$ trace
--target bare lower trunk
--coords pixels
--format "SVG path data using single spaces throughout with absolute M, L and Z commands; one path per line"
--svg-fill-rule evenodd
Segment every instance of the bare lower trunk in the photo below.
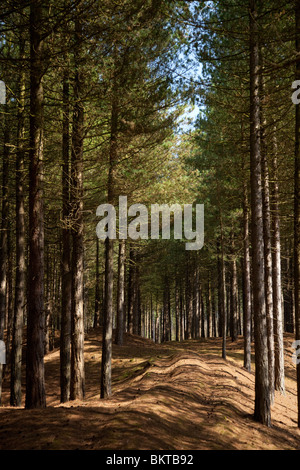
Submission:
M 69 80 L 68 71 L 66 71 L 63 78 L 63 129 L 62 152 L 63 156 L 62 179 L 62 198 L 63 216 L 62 239 L 61 276 L 61 326 L 60 349 L 60 371 L 61 403 L 69 401 L 70 397 L 71 365 L 71 320 L 72 298 L 71 250 L 71 240 L 69 223 L 70 213 L 70 177 L 69 146 L 70 137 L 69 134 Z
M 21 388 L 22 344 L 23 332 L 23 320 L 25 304 L 25 271 L 26 267 L 25 260 L 25 228 L 24 205 L 24 132 L 25 132 L 24 121 L 25 91 L 25 73 L 24 66 L 21 62 L 21 67 L 19 87 L 18 129 L 16 161 L 16 256 L 15 294 L 14 311 L 14 316 L 12 338 L 11 371 L 11 387 L 10 404 L 13 406 L 21 406 L 22 395 Z M 20 58 L 24 59 L 24 42 L 21 38 L 20 43 Z
M 263 189 L 262 193 L 263 199 L 263 219 L 264 241 L 264 254 L 265 276 L 266 309 L 267 326 L 268 350 L 269 385 L 271 404 L 274 400 L 275 366 L 274 349 L 273 306 L 273 292 L 272 269 L 271 231 L 270 197 L 269 184 L 269 171 L 267 157 L 267 151 L 265 143 L 265 139 L 264 130 L 261 133 L 262 150 L 261 154 L 262 166 L 262 183 Z
M 277 157 L 277 150 L 276 133 L 275 131 L 274 136 L 273 176 L 273 204 L 272 211 L 273 253 L 272 257 L 273 295 L 274 321 L 275 360 L 275 389 L 284 395 L 285 392 L 284 361 L 283 327 L 282 297 L 281 274 L 281 252 L 280 229 L 279 198 L 278 178 Z
M 105 297 L 104 316 L 103 329 L 102 352 L 101 373 L 100 396 L 102 398 L 108 398 L 111 394 L 112 341 L 113 327 L 113 286 L 114 268 L 113 264 L 114 254 L 114 240 L 107 237 L 105 241 Z M 109 166 L 107 189 L 107 197 L 108 203 L 112 204 L 114 203 L 115 168 L 118 153 L 117 152 L 118 117 L 118 101 L 117 96 L 113 96 L 111 112 L 110 133 Z
M 6 121 L 4 125 L 4 137 L 3 154 L 2 177 L 2 208 L 1 221 L 0 244 L 0 340 L 4 341 L 4 331 L 6 327 L 7 288 L 7 279 L 8 257 L 8 252 L 9 206 L 8 190 L 9 162 L 9 130 L 8 115 L 5 116 Z M 2 389 L 2 381 L 4 365 L 0 364 L 0 403 L 1 405 Z
M 237 276 L 237 263 L 235 255 L 234 244 L 234 240 L 233 238 L 232 245 L 233 252 L 232 267 L 232 274 L 231 297 L 231 307 L 232 329 L 232 340 L 233 342 L 237 341 L 238 335 L 238 299 Z
M 84 112 L 82 100 L 82 75 L 80 65 L 80 54 L 78 49 L 81 39 L 81 26 L 78 18 L 75 25 L 76 46 L 75 57 L 77 61 L 77 69 L 75 74 L 74 91 L 74 96 L 75 102 L 73 120 L 72 150 L 71 155 L 71 198 L 73 214 L 72 227 L 72 239 L 73 243 L 72 262 L 72 313 L 71 346 L 71 384 L 70 397 L 72 400 L 77 399 L 83 399 L 85 394 L 84 346 L 84 257 L 83 234 L 83 138 Z
M 126 245 L 125 240 L 119 240 L 119 247 L 118 270 L 118 279 L 117 302 L 117 317 L 116 340 L 116 344 L 121 345 L 123 344 L 124 329 L 125 297 L 125 263 Z
M 220 307 L 221 305 L 222 327 L 222 358 L 226 360 L 226 350 L 227 328 L 227 320 L 226 297 L 226 283 L 225 260 L 225 256 L 223 228 L 223 222 L 222 215 L 220 212 L 220 229 L 221 233 L 220 242 L 221 257 L 220 264 L 221 271 L 220 275 L 221 293 L 221 302 Z
M 95 286 L 95 297 L 94 312 L 94 316 L 93 327 L 95 328 L 100 325 L 100 319 L 101 297 L 100 276 L 100 269 L 99 265 L 100 261 L 99 252 L 99 245 L 100 243 L 98 237 L 96 240 L 96 260 L 95 264 L 96 264 Z
M 244 237 L 243 248 L 244 257 L 243 262 L 243 284 L 244 306 L 244 366 L 249 372 L 251 369 L 251 291 L 250 260 L 249 237 L 249 214 L 248 197 L 247 182 L 244 183 L 243 214 Z
M 31 63 L 30 80 L 30 154 L 29 183 L 29 258 L 28 291 L 27 342 L 26 377 L 26 408 L 38 408 L 46 406 L 44 367 L 44 334 L 45 324 L 44 301 L 44 220 L 43 197 L 43 129 L 44 124 L 43 109 L 43 88 L 42 84 L 43 66 L 43 44 L 40 29 L 43 23 L 42 14 L 42 4 L 37 0 L 31 4 L 30 15 L 30 28 L 31 48 L 30 59 Z
M 111 372 L 112 350 L 113 317 L 113 255 L 114 241 L 107 238 L 105 242 L 106 261 L 105 266 L 106 277 L 105 282 L 105 297 L 104 320 L 103 332 L 102 349 L 101 376 L 101 398 L 108 398 L 111 394 Z

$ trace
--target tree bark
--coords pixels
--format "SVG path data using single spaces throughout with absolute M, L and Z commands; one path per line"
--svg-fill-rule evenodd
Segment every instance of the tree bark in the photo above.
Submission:
M 16 258 L 15 262 L 16 266 L 15 283 L 14 318 L 13 324 L 12 339 L 11 368 L 11 387 L 10 402 L 11 406 L 21 406 L 22 396 L 21 386 L 22 356 L 23 322 L 25 303 L 25 271 L 26 267 L 25 256 L 25 228 L 24 205 L 24 155 L 25 151 L 24 144 L 25 124 L 24 126 L 25 96 L 25 70 L 23 62 L 21 64 L 19 82 L 19 96 L 18 117 L 17 140 L 16 165 L 16 207 L 15 211 L 16 215 Z M 24 60 L 24 54 L 25 42 L 22 37 L 20 40 L 20 59 Z
M 95 287 L 95 299 L 94 314 L 94 318 L 93 327 L 96 328 L 100 323 L 100 308 L 101 300 L 100 291 L 101 293 L 100 284 L 100 272 L 99 265 L 100 261 L 99 256 L 99 245 L 100 243 L 98 237 L 96 240 L 96 266 Z
M 272 162 L 273 172 L 272 178 L 273 182 L 272 189 L 272 226 L 273 240 L 272 263 L 273 295 L 274 323 L 275 361 L 275 371 L 274 386 L 276 390 L 283 394 L 285 393 L 284 355 L 283 332 L 282 292 L 281 277 L 281 250 L 280 227 L 279 200 L 278 173 L 277 148 L 276 130 L 275 128 L 274 137 L 274 153 Z
M 267 332 L 268 342 L 268 358 L 269 380 L 269 385 L 271 404 L 274 402 L 275 367 L 274 333 L 273 302 L 273 291 L 272 268 L 272 258 L 271 235 L 271 224 L 270 201 L 269 176 L 269 171 L 267 157 L 267 149 L 265 139 L 265 129 L 266 123 L 264 119 L 263 125 L 261 127 L 261 155 L 262 177 L 263 216 L 264 246 L 265 285 L 266 305 Z
M 266 312 L 264 254 L 263 232 L 262 183 L 261 157 L 260 140 L 260 112 L 259 89 L 259 75 L 260 71 L 257 16 L 258 18 L 256 0 L 250 0 L 249 4 L 250 36 L 250 140 L 251 188 L 251 217 L 252 239 L 253 282 L 254 322 L 255 356 L 255 403 L 254 418 L 258 421 L 268 426 L 271 426 L 270 398 L 268 368 L 268 356 Z
M 225 259 L 224 243 L 223 222 L 222 215 L 220 212 L 220 227 L 221 235 L 220 240 L 221 260 L 220 264 L 221 270 L 221 307 L 222 311 L 221 315 L 222 319 L 222 358 L 226 360 L 227 355 L 226 352 L 227 327 L 226 294 L 226 282 Z
M 118 273 L 117 303 L 117 317 L 116 340 L 116 344 L 123 345 L 124 329 L 125 300 L 125 267 L 126 245 L 125 240 L 120 240 L 119 243 Z
M 5 117 L 4 130 L 3 156 L 2 169 L 2 205 L 1 222 L 0 245 L 0 340 L 4 341 L 4 331 L 6 327 L 7 292 L 7 279 L 8 257 L 8 241 L 9 219 L 9 201 L 8 188 L 9 166 L 9 143 L 10 131 L 8 117 L 8 112 Z M 1 405 L 2 389 L 2 379 L 5 365 L 0 364 L 0 403 Z M 8 106 L 6 103 L 5 107 L 6 113 L 8 110 Z
M 189 252 L 186 252 L 186 272 L 185 281 L 186 279 L 185 287 L 185 291 L 186 319 L 186 326 L 185 339 L 191 339 L 192 337 L 192 325 L 193 305 L 192 292 L 191 285 L 192 287 L 191 276 L 191 263 L 190 259 Z
M 43 24 L 43 9 L 41 1 L 37 0 L 30 4 L 30 141 L 29 192 L 29 258 L 28 291 L 27 342 L 26 381 L 26 408 L 40 408 L 46 406 L 44 367 L 44 336 L 45 330 L 44 293 L 44 219 L 43 196 L 43 142 L 44 120 L 43 107 L 44 101 L 42 80 L 43 72 L 43 42 L 41 28 Z
M 237 277 L 237 265 L 235 253 L 235 248 L 234 239 L 232 239 L 232 257 L 233 255 L 232 261 L 231 272 L 232 276 L 231 295 L 231 308 L 232 330 L 232 342 L 233 342 L 237 341 L 238 335 L 238 300 Z
M 61 325 L 60 348 L 60 372 L 61 402 L 68 402 L 70 398 L 71 366 L 71 325 L 72 303 L 72 284 L 71 261 L 71 247 L 70 224 L 70 146 L 69 91 L 69 74 L 67 69 L 63 77 L 63 120 L 62 155 L 63 159 L 62 172 L 62 212 L 63 216 L 62 239 L 61 270 Z
M 296 341 L 300 341 L 300 106 L 298 103 L 295 107 L 295 157 L 294 180 L 294 291 L 295 313 L 295 333 Z M 296 24 L 296 50 L 297 54 L 300 54 L 300 1 L 298 0 L 296 2 L 295 14 Z M 296 367 L 297 379 L 297 392 L 298 414 L 298 428 L 300 428 L 300 364 L 299 360 Z M 300 62 L 296 61 L 296 80 L 300 80 Z
M 114 240 L 107 237 L 105 241 L 105 297 L 104 320 L 103 330 L 102 353 L 101 374 L 100 397 L 103 398 L 108 398 L 111 394 L 111 372 L 112 350 L 113 318 L 113 280 L 114 272 L 113 268 L 114 248 Z M 118 123 L 118 106 L 116 93 L 114 95 L 112 101 L 110 138 L 109 161 L 109 169 L 107 189 L 107 199 L 109 204 L 114 204 L 115 188 L 114 189 L 115 179 L 115 167 L 117 160 L 117 145 Z
M 127 300 L 127 328 L 129 333 L 133 335 L 133 284 L 134 268 L 135 270 L 134 263 L 134 250 L 130 243 L 129 245 L 129 258 L 128 279 L 128 288 L 127 293 L 128 291 Z
M 113 259 L 114 241 L 106 237 L 105 244 L 105 251 L 106 255 L 105 270 L 106 274 L 105 285 L 105 302 L 104 317 L 102 349 L 101 376 L 101 398 L 108 398 L 111 394 L 111 372 L 112 350 L 113 315 Z
M 85 392 L 84 348 L 84 257 L 83 234 L 83 147 L 84 109 L 82 101 L 83 89 L 80 53 L 79 47 L 82 39 L 81 25 L 77 16 L 75 24 L 75 37 L 76 45 L 74 57 L 77 68 L 75 73 L 74 88 L 74 98 L 75 102 L 74 106 L 72 140 L 71 163 L 71 199 L 73 215 L 72 222 L 72 239 L 73 243 L 72 262 L 72 300 L 71 367 L 71 382 L 70 397 L 72 400 L 84 398 Z
M 243 246 L 243 283 L 244 327 L 244 366 L 246 370 L 251 371 L 251 277 L 250 258 L 249 235 L 249 213 L 248 192 L 247 183 L 245 179 L 243 186 L 243 233 L 244 237 Z

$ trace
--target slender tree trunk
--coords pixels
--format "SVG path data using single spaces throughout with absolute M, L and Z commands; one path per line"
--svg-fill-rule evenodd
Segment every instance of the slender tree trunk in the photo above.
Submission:
M 284 360 L 283 327 L 282 296 L 281 273 L 281 251 L 280 228 L 279 199 L 278 176 L 277 150 L 276 131 L 275 128 L 274 137 L 274 154 L 272 163 L 273 169 L 273 181 L 272 194 L 273 198 L 272 209 L 272 221 L 273 243 L 272 266 L 273 288 L 274 327 L 275 353 L 275 381 L 274 385 L 276 390 L 283 394 L 285 393 Z
M 300 341 L 300 106 L 299 104 L 295 106 L 295 158 L 294 181 L 294 291 L 295 313 L 295 331 L 296 341 Z M 300 1 L 297 0 L 295 13 L 296 23 L 296 50 L 297 54 L 300 54 Z M 297 390 L 298 412 L 298 428 L 300 428 L 300 362 L 299 360 L 296 367 L 297 373 Z M 296 80 L 300 80 L 300 62 L 296 61 Z
M 43 42 L 41 30 L 43 23 L 43 9 L 41 1 L 37 0 L 30 4 L 30 131 L 30 143 L 29 192 L 29 258 L 28 291 L 27 342 L 26 381 L 26 408 L 40 408 L 46 406 L 44 367 L 44 345 L 45 323 L 44 300 L 44 219 L 43 196 L 43 133 L 44 123 L 43 106 L 44 102 L 42 81 L 43 71 Z
M 8 178 L 9 176 L 9 134 L 10 136 L 9 128 L 8 113 L 5 117 L 4 132 L 3 158 L 2 167 L 2 208 L 1 221 L 0 244 L 0 340 L 4 341 L 4 332 L 6 325 L 7 293 L 7 279 L 8 257 L 8 246 L 9 212 Z M 2 379 L 4 367 L 0 363 L 0 403 L 1 405 L 2 387 Z M 5 108 L 6 112 L 8 112 L 8 106 L 6 103 Z
M 251 278 L 250 259 L 249 236 L 249 215 L 248 192 L 247 183 L 245 179 L 243 187 L 243 233 L 244 237 L 243 246 L 243 253 L 244 257 L 243 262 L 243 274 L 244 316 L 244 366 L 246 370 L 251 371 Z
M 235 248 L 234 239 L 232 241 L 232 267 L 231 265 L 232 271 L 232 275 L 231 298 L 231 307 L 232 329 L 232 340 L 233 342 L 237 341 L 238 335 L 238 298 L 237 275 L 237 265 L 235 252 Z
M 217 327 L 216 308 L 216 300 L 215 289 L 213 286 L 212 291 L 212 333 L 213 337 L 217 337 L 218 336 L 217 331 Z
M 185 330 L 184 325 L 184 305 L 182 287 L 182 282 L 180 282 L 180 321 L 180 341 L 182 341 L 185 339 L 184 330 Z
M 218 300 L 218 315 L 219 319 L 218 326 L 218 336 L 221 337 L 222 335 L 222 274 L 221 263 L 220 246 L 220 242 L 218 239 L 217 244 L 217 280 Z M 200 292 L 201 294 L 201 289 Z M 201 306 L 201 301 L 200 304 Z
M 7 242 L 8 246 L 8 259 L 7 280 L 7 284 L 6 315 L 6 329 L 7 333 L 6 338 L 7 350 L 6 361 L 6 365 L 4 369 L 4 375 L 10 367 L 11 363 L 11 346 L 12 328 L 14 317 L 14 307 L 13 284 L 13 269 L 14 259 L 12 247 L 12 234 L 11 225 L 9 221 L 8 228 L 8 238 Z
M 200 291 L 199 286 L 200 282 L 200 278 L 198 265 L 197 264 L 196 269 L 194 287 L 195 307 L 195 338 L 199 340 L 200 334 Z
M 100 242 L 97 236 L 96 243 L 96 266 L 95 287 L 95 299 L 94 314 L 94 318 L 93 327 L 95 328 L 99 325 L 100 321 L 100 306 L 101 302 L 100 293 L 100 276 L 99 261 L 100 263 L 99 256 L 99 246 Z
M 133 287 L 134 283 L 133 285 L 134 278 L 133 280 L 134 272 L 134 252 L 133 248 L 130 244 L 129 247 L 129 259 L 128 280 L 128 288 L 127 293 L 128 291 L 127 300 L 127 314 L 128 332 L 133 335 Z
M 140 335 L 140 319 L 139 298 L 139 272 L 137 260 L 136 256 L 133 274 L 133 287 L 132 285 L 133 293 L 132 299 L 133 307 L 133 334 L 138 335 Z
M 192 315 L 193 311 L 192 304 L 192 300 L 191 279 L 191 264 L 190 259 L 189 252 L 186 252 L 186 282 L 185 289 L 186 311 L 186 339 L 191 339 L 192 337 Z
M 275 366 L 274 348 L 273 303 L 273 293 L 272 270 L 272 259 L 271 236 L 271 224 L 270 201 L 269 176 L 269 171 L 267 157 L 267 151 L 265 139 L 265 129 L 266 123 L 264 119 L 261 131 L 261 155 L 262 177 L 263 216 L 264 244 L 264 255 L 265 277 L 266 309 L 266 310 L 268 345 L 268 358 L 269 380 L 269 384 L 271 404 L 272 404 L 274 400 Z
M 256 420 L 268 426 L 271 426 L 270 399 L 269 381 L 268 370 L 268 355 L 266 313 L 265 282 L 264 257 L 263 228 L 262 183 L 260 139 L 260 112 L 259 89 L 259 74 L 260 72 L 257 15 L 257 9 L 256 0 L 250 0 L 249 4 L 250 24 L 250 139 L 251 187 L 252 243 L 253 279 L 254 323 L 255 351 L 255 407 L 254 416 Z
M 164 285 L 164 291 L 163 312 L 163 341 L 170 341 L 171 337 L 171 333 L 170 312 L 170 291 L 169 280 L 167 276 L 165 276 Z
M 113 315 L 113 257 L 114 241 L 107 238 L 105 241 L 105 251 L 106 255 L 105 270 L 106 274 L 105 291 L 105 303 L 104 316 L 103 339 L 101 370 L 101 398 L 108 398 L 111 394 L 111 372 L 112 350 Z
M 201 333 L 201 337 L 204 338 L 206 337 L 205 328 L 205 313 L 204 296 L 203 290 L 200 286 L 200 300 L 201 316 L 200 321 Z
M 117 303 L 117 317 L 116 340 L 116 344 L 121 345 L 123 344 L 124 330 L 124 325 L 125 303 L 125 264 L 126 248 L 126 244 L 125 240 L 120 240 L 119 243 L 118 273 Z
M 72 262 L 72 301 L 71 358 L 71 372 L 70 397 L 72 400 L 77 399 L 83 399 L 85 394 L 84 346 L 84 257 L 83 234 L 83 147 L 84 109 L 82 101 L 83 90 L 82 73 L 80 61 L 80 54 L 79 47 L 82 35 L 80 20 L 76 17 L 75 28 L 75 33 L 76 45 L 74 54 L 77 67 L 75 74 L 74 89 L 74 98 L 75 102 L 74 106 L 72 144 L 71 159 L 71 198 L 73 214 L 72 227 L 72 239 L 73 243 Z
M 211 289 L 211 285 L 210 272 L 208 275 L 207 298 L 206 296 L 207 304 L 207 338 L 209 338 L 211 337 L 211 333 L 212 315 L 212 308 Z
M 72 284 L 71 261 L 71 253 L 70 214 L 70 144 L 69 93 L 69 74 L 67 69 L 63 77 L 63 121 L 62 154 L 63 158 L 62 175 L 62 210 L 63 216 L 62 239 L 61 270 L 61 325 L 60 348 L 60 376 L 61 398 L 62 403 L 69 401 L 70 397 L 71 367 L 71 325 L 72 303 Z
M 175 316 L 176 334 L 175 332 L 176 341 L 179 342 L 180 340 L 180 311 L 179 292 L 178 279 L 176 276 L 175 287 Z
M 111 394 L 111 372 L 112 350 L 113 318 L 113 282 L 114 272 L 113 268 L 114 248 L 114 240 L 107 237 L 105 241 L 105 297 L 104 320 L 103 330 L 102 353 L 101 374 L 100 397 L 103 398 L 108 398 Z M 114 186 L 115 182 L 115 167 L 117 159 L 118 111 L 117 95 L 113 96 L 111 114 L 111 127 L 109 161 L 109 168 L 107 194 L 108 203 L 113 204 L 114 202 L 115 190 Z
M 222 319 L 222 358 L 226 360 L 227 355 L 226 354 L 227 325 L 226 292 L 226 283 L 225 260 L 224 238 L 223 227 L 223 220 L 220 212 L 220 225 L 221 235 L 220 239 L 221 261 L 221 297 Z
M 16 262 L 14 313 L 12 337 L 11 370 L 11 387 L 10 402 L 11 406 L 21 406 L 22 396 L 21 388 L 22 354 L 23 322 L 25 303 L 25 271 L 26 267 L 25 256 L 25 228 L 24 205 L 24 155 L 25 151 L 24 144 L 25 124 L 24 126 L 25 94 L 25 70 L 23 62 L 21 64 L 19 82 L 19 95 L 18 118 L 17 141 L 16 164 L 16 207 L 15 211 L 16 215 Z M 24 60 L 24 41 L 22 37 L 20 40 L 20 59 Z
M 51 313 L 53 309 L 52 300 L 53 300 L 52 293 L 50 288 L 51 282 L 52 268 L 50 258 L 50 250 L 49 245 L 46 245 L 45 250 L 46 254 L 45 259 L 46 257 L 46 263 L 45 270 L 46 274 L 45 287 L 45 326 L 44 355 L 48 354 L 50 347 L 50 331 Z

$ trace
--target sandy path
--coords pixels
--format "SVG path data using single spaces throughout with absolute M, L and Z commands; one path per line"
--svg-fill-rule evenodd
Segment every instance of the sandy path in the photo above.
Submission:
M 3 405 L 0 409 L 0 449 L 128 449 L 147 450 L 246 449 L 300 449 L 300 434 L 297 427 L 295 370 L 289 355 L 292 336 L 286 338 L 286 389 L 286 396 L 281 396 L 276 393 L 275 402 L 272 408 L 272 428 L 266 428 L 252 420 L 254 396 L 254 374 L 244 370 L 242 366 L 242 339 L 236 344 L 228 344 L 228 362 L 220 357 L 220 339 L 155 345 L 150 341 L 127 335 L 125 344 L 122 348 L 114 346 L 113 375 L 113 397 L 108 400 L 99 400 L 99 385 L 101 349 L 100 331 L 89 333 L 85 348 L 86 370 L 86 398 L 84 402 L 75 401 L 63 406 L 59 402 L 59 351 L 54 349 L 46 358 L 47 408 L 43 410 L 10 409 L 8 390 L 4 388 Z

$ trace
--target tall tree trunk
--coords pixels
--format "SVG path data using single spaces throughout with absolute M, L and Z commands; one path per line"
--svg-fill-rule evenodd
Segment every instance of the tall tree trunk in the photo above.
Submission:
M 171 330 L 170 317 L 170 292 L 169 279 L 166 275 L 165 277 L 164 284 L 163 305 L 163 317 L 164 321 L 163 326 L 164 324 L 163 333 L 163 341 L 169 341 L 171 338 L 171 333 L 170 328 Z
M 118 273 L 117 303 L 117 317 L 116 340 L 116 344 L 121 345 L 123 344 L 124 330 L 124 325 L 125 303 L 125 264 L 126 248 L 126 244 L 125 240 L 120 240 L 119 243 Z
M 100 291 L 101 293 L 100 284 L 100 275 L 99 262 L 100 264 L 99 255 L 99 246 L 100 242 L 97 236 L 96 243 L 96 266 L 95 287 L 95 297 L 94 314 L 94 318 L 93 327 L 96 328 L 100 323 L 100 308 L 101 300 Z
M 101 374 L 100 397 L 103 398 L 108 398 L 111 394 L 111 372 L 112 350 L 113 318 L 113 283 L 114 271 L 113 267 L 114 249 L 114 240 L 107 237 L 105 241 L 105 298 L 104 319 L 103 332 L 102 351 Z M 112 101 L 110 139 L 109 164 L 109 168 L 107 192 L 107 199 L 109 204 L 114 204 L 115 188 L 114 189 L 115 179 L 115 167 L 117 159 L 118 110 L 117 98 L 115 94 Z
M 267 332 L 266 317 L 265 280 L 264 259 L 262 189 L 261 159 L 260 140 L 260 112 L 259 89 L 259 75 L 260 71 L 257 16 L 258 18 L 256 0 L 250 0 L 249 4 L 250 36 L 250 145 L 251 181 L 251 214 L 253 277 L 254 327 L 255 351 L 255 405 L 254 416 L 256 420 L 268 426 L 271 424 L 270 399 L 268 368 L 268 355 Z
M 180 321 L 180 341 L 182 341 L 185 339 L 185 335 L 184 318 L 184 304 L 183 295 L 182 282 L 180 282 Z
M 175 337 L 177 342 L 181 341 L 180 340 L 180 310 L 179 291 L 179 285 L 178 278 L 176 275 L 175 286 L 175 329 L 176 327 L 175 333 Z
M 84 122 L 84 109 L 82 101 L 83 89 L 83 83 L 81 65 L 80 52 L 79 48 L 82 40 L 82 28 L 80 22 L 78 12 L 75 24 L 75 36 L 76 44 L 74 57 L 77 68 L 75 73 L 74 88 L 74 105 L 71 158 L 71 198 L 73 215 L 72 226 L 72 239 L 73 243 L 72 262 L 72 309 L 71 352 L 71 382 L 70 397 L 72 400 L 77 399 L 83 399 L 85 394 L 84 346 L 84 257 L 83 234 L 83 144 Z
M 221 235 L 220 239 L 221 261 L 220 265 L 221 269 L 221 301 L 222 315 L 221 313 L 222 319 L 222 358 L 226 360 L 227 355 L 226 352 L 227 327 L 226 294 L 226 282 L 225 259 L 224 237 L 223 226 L 223 220 L 222 215 L 220 210 L 220 227 Z
M 218 296 L 217 294 L 218 300 L 218 315 L 219 319 L 218 326 L 218 336 L 221 337 L 222 335 L 222 274 L 221 263 L 220 246 L 220 242 L 221 241 L 217 240 L 217 286 Z M 201 293 L 201 288 L 200 290 L 200 295 Z M 201 301 L 200 304 L 201 306 Z
M 249 236 L 249 215 L 248 192 L 247 183 L 245 179 L 243 186 L 243 233 L 244 237 L 243 246 L 243 292 L 244 320 L 244 366 L 246 370 L 251 371 L 251 276 L 250 259 Z
M 60 348 L 60 371 L 61 403 L 69 401 L 70 397 L 71 367 L 71 323 L 72 301 L 72 284 L 71 261 L 71 248 L 70 223 L 70 147 L 69 90 L 69 73 L 67 69 L 63 76 L 63 118 L 62 155 L 63 159 L 62 172 L 62 212 L 63 216 L 62 239 L 61 270 L 61 325 Z
M 8 227 L 8 258 L 7 281 L 7 289 L 6 312 L 6 333 L 7 331 L 6 340 L 7 348 L 6 365 L 4 369 L 4 375 L 10 367 L 11 361 L 11 344 L 12 328 L 14 317 L 14 307 L 13 284 L 13 271 L 14 255 L 12 247 L 12 234 L 11 225 L 9 222 Z
M 137 261 L 137 257 L 136 255 L 133 273 L 133 283 L 132 287 L 133 291 L 132 295 L 133 313 L 133 334 L 138 335 L 140 334 L 140 330 L 139 327 L 140 323 L 139 308 L 139 273 Z
M 237 341 L 238 333 L 238 298 L 237 275 L 237 264 L 235 252 L 235 247 L 234 238 L 232 238 L 232 264 L 231 268 L 232 272 L 231 299 L 231 307 L 232 329 L 232 340 L 233 342 Z
M 101 398 L 108 398 L 111 394 L 111 372 L 112 350 L 113 315 L 113 257 L 114 241 L 107 238 L 105 241 L 105 252 L 106 256 L 105 269 L 106 276 L 105 283 L 105 302 L 104 317 L 102 349 L 101 376 Z
M 7 113 L 5 117 L 4 130 L 3 158 L 2 167 L 2 205 L 1 222 L 0 245 L 0 340 L 4 342 L 4 331 L 6 327 L 7 292 L 7 279 L 8 257 L 8 240 L 9 218 L 9 201 L 8 188 L 9 166 L 9 138 L 10 134 L 8 110 L 8 106 L 6 103 L 5 108 Z M 2 364 L 0 364 L 0 403 L 1 405 L 2 389 L 2 380 L 4 368 Z
M 25 271 L 26 267 L 25 256 L 25 228 L 24 205 L 24 155 L 25 151 L 24 144 L 25 124 L 24 126 L 25 94 L 25 79 L 24 56 L 25 41 L 22 37 L 20 40 L 20 54 L 21 64 L 19 80 L 19 96 L 18 117 L 17 140 L 16 165 L 16 206 L 15 210 L 16 216 L 16 262 L 14 313 L 12 337 L 11 370 L 11 385 L 10 404 L 13 406 L 21 406 L 22 396 L 21 387 L 22 355 L 23 322 L 25 303 Z
M 274 328 L 275 354 L 275 372 L 274 385 L 276 390 L 283 394 L 285 393 L 284 360 L 283 327 L 282 296 L 281 273 L 281 251 L 280 228 L 279 199 L 278 176 L 277 147 L 276 130 L 275 128 L 274 137 L 274 152 L 272 164 L 273 170 L 272 181 L 273 179 L 272 192 L 273 199 L 272 206 L 272 228 L 273 236 L 272 267 L 273 289 Z
M 27 344 L 26 377 L 26 408 L 38 408 L 46 406 L 44 367 L 44 338 L 45 330 L 44 295 L 44 219 L 43 196 L 43 132 L 44 122 L 43 107 L 44 101 L 42 80 L 43 72 L 43 42 L 41 28 L 43 24 L 43 9 L 41 0 L 36 0 L 30 4 L 30 143 L 29 192 L 29 258 L 28 291 Z
M 134 282 L 133 284 L 134 278 L 133 280 L 135 266 L 134 268 L 134 250 L 131 244 L 129 242 L 129 258 L 128 279 L 128 288 L 127 293 L 128 291 L 127 300 L 127 328 L 129 333 L 133 335 L 133 288 Z
M 198 265 L 196 265 L 195 279 L 194 286 L 195 309 L 195 339 L 199 339 L 200 335 L 200 310 L 201 312 L 200 305 L 200 291 L 199 287 L 200 281 L 200 277 Z
M 294 181 L 294 284 L 295 320 L 295 331 L 296 341 L 300 341 L 300 106 L 298 103 L 295 108 L 295 158 Z M 300 1 L 298 0 L 296 2 L 295 16 L 296 22 L 296 50 L 297 54 L 300 54 Z M 300 429 L 300 360 L 296 366 L 297 374 L 297 390 L 298 412 L 298 426 Z M 300 62 L 296 61 L 296 80 L 300 80 Z
M 261 156 L 262 178 L 263 215 L 264 245 L 265 286 L 266 304 L 267 333 L 268 341 L 268 358 L 269 380 L 269 385 L 271 404 L 273 403 L 274 399 L 275 367 L 274 347 L 273 304 L 273 293 L 272 270 L 272 258 L 271 235 L 271 224 L 270 201 L 269 176 L 269 171 L 267 157 L 267 149 L 265 139 L 265 131 L 266 123 L 264 119 L 261 131 Z
M 185 289 L 186 311 L 186 331 L 185 338 L 187 339 L 191 339 L 192 337 L 192 319 L 193 309 L 192 307 L 193 303 L 191 285 L 191 264 L 189 252 L 187 250 L 186 255 L 186 280 Z
M 206 298 L 207 312 L 207 338 L 210 338 L 211 336 L 211 329 L 212 311 L 212 307 L 211 290 L 211 286 L 210 273 L 208 273 L 208 277 L 207 294 Z
M 51 315 L 53 308 L 53 299 L 51 290 L 50 286 L 51 284 L 51 280 L 52 268 L 50 260 L 50 250 L 49 245 L 46 245 L 45 250 L 46 254 L 45 259 L 46 257 L 45 273 L 46 271 L 45 290 L 45 326 L 44 343 L 45 343 L 44 347 L 44 351 L 45 355 L 49 353 L 50 347 L 50 329 Z

